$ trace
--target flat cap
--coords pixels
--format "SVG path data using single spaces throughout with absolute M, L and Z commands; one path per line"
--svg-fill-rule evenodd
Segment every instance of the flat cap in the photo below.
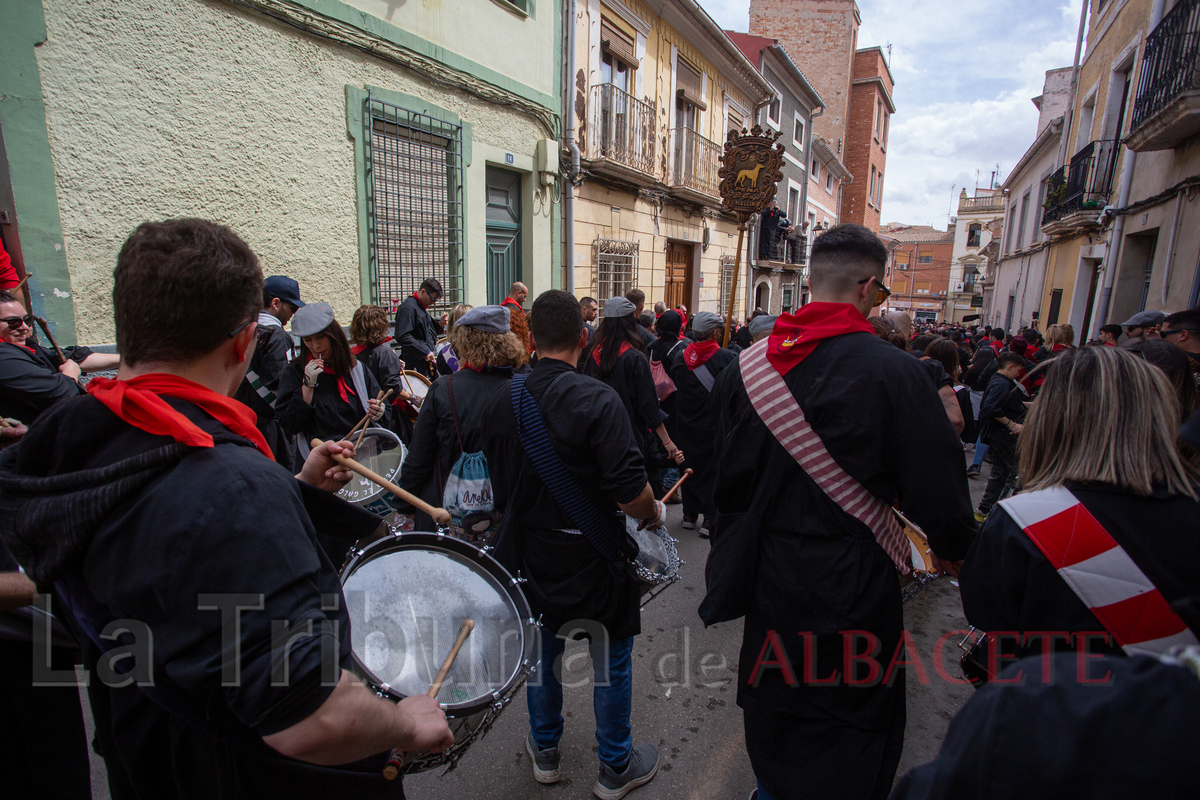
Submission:
M 758 336 L 762 333 L 771 331 L 778 317 L 775 315 L 761 315 L 752 319 L 749 324 L 749 330 L 752 337 Z
M 636 309 L 636 305 L 624 297 L 617 296 L 609 298 L 605 301 L 604 306 L 603 313 L 606 318 L 618 318 L 632 315 Z
M 1153 326 L 1162 324 L 1166 316 L 1163 312 L 1147 310 L 1136 314 L 1128 320 L 1120 324 L 1124 327 L 1132 328 Z
M 332 307 L 328 303 L 317 302 L 307 304 L 296 312 L 291 321 L 291 328 L 294 335 L 302 337 L 311 336 L 324 330 L 336 320 Z
M 455 325 L 468 327 L 483 332 L 502 334 L 510 331 L 511 313 L 509 307 L 496 305 L 486 305 L 473 308 L 458 319 Z
M 723 318 L 712 312 L 702 311 L 695 315 L 691 322 L 691 326 L 694 333 L 699 336 L 705 336 L 715 329 L 723 324 Z

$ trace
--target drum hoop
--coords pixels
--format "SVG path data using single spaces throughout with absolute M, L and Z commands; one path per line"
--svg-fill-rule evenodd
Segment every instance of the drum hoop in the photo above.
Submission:
M 515 606 L 523 637 L 521 658 L 516 670 L 500 689 L 495 690 L 489 695 L 459 704 L 444 704 L 444 708 L 456 718 L 467 717 L 493 706 L 501 698 L 509 695 L 527 679 L 532 670 L 534 641 L 533 630 L 537 623 L 517 579 L 513 578 L 506 568 L 486 552 L 468 542 L 446 535 L 424 532 L 395 532 L 390 536 L 378 539 L 361 548 L 352 547 L 338 575 L 342 588 L 356 569 L 394 550 L 415 548 L 453 551 L 491 574 L 501 586 Z M 370 676 L 368 683 L 377 694 L 397 702 L 407 696 L 377 678 L 352 649 L 351 658 L 363 676 Z
M 394 439 L 401 450 L 402 455 L 400 463 L 395 472 L 382 476 L 390 480 L 396 480 L 408 455 L 408 448 L 395 432 L 385 428 L 369 427 L 363 434 L 364 438 L 372 436 Z M 384 487 L 372 484 L 374 488 L 371 494 L 358 500 L 352 500 L 342 497 L 341 499 L 356 506 L 363 507 L 369 505 L 377 499 L 388 492 Z M 340 496 L 340 489 L 338 495 Z
M 403 370 L 402 374 L 411 378 L 414 378 L 423 383 L 427 387 L 431 387 L 431 381 L 427 376 L 415 371 L 409 370 Z

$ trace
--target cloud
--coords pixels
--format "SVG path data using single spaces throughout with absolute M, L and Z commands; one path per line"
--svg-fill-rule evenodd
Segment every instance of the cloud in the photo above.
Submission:
M 972 193 L 980 170 L 979 184 L 985 187 L 998 163 L 1002 180 L 1034 141 L 1038 113 L 1030 98 L 1041 94 L 1046 70 L 1072 65 L 1082 0 L 1048 3 L 1043 0 L 920 0 L 858 0 L 863 22 L 859 35 L 859 47 L 892 45 L 890 67 L 896 82 L 894 98 L 898 111 L 891 121 L 882 210 L 884 220 L 945 226 L 952 196 L 965 186 Z M 744 31 L 748 26 L 749 0 L 699 0 L 711 16 L 725 28 Z M 803 70 L 805 54 L 791 54 Z

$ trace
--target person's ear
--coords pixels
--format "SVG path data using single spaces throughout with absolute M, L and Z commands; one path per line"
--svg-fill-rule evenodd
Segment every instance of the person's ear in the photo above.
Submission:
M 257 320 L 239 331 L 233 339 L 233 353 L 236 359 L 236 363 L 240 364 L 247 360 L 252 356 L 256 340 L 256 332 L 258 325 Z
M 584 328 L 580 331 L 580 335 L 578 343 L 578 347 L 581 351 L 586 348 L 588 341 L 588 333 L 586 328 Z

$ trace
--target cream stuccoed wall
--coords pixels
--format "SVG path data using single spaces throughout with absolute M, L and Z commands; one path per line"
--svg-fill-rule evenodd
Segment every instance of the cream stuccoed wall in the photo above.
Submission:
M 113 342 L 111 275 L 123 239 L 143 220 L 199 215 L 232 226 L 258 253 L 265 274 L 287 274 L 299 280 L 304 300 L 328 300 L 343 323 L 364 300 L 355 142 L 348 129 L 347 87 L 375 87 L 420 98 L 461 118 L 471 131 L 463 150 L 473 154 L 465 175 L 468 300 L 480 304 L 485 295 L 484 170 L 490 160 L 520 171 L 532 171 L 536 142 L 547 134 L 531 116 L 431 83 L 415 73 L 221 2 L 187 2 L 165 5 L 148 0 L 84 3 L 73 0 L 43 0 L 48 38 L 37 50 L 67 260 L 74 292 L 78 342 Z M 538 290 L 551 287 L 554 214 L 534 200 L 532 179 L 525 181 L 528 214 L 525 266 Z

